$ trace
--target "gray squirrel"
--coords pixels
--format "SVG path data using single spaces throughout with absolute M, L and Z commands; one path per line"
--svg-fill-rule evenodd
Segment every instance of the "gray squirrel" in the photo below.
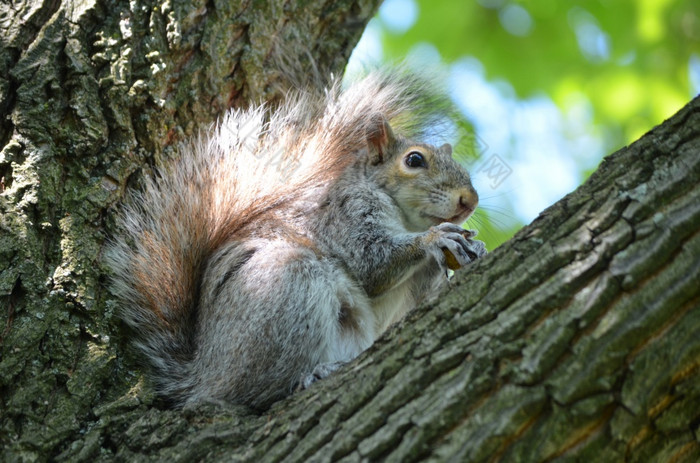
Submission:
M 297 389 L 324 377 L 365 350 L 390 326 L 416 305 L 436 297 L 446 285 L 448 270 L 463 267 L 486 253 L 484 244 L 460 226 L 473 212 L 479 200 L 466 170 L 453 160 L 449 143 L 438 147 L 408 139 L 429 104 L 424 87 L 414 78 L 375 72 L 345 89 L 337 82 L 324 91 L 293 92 L 275 111 L 263 106 L 229 112 L 220 123 L 179 151 L 179 159 L 159 172 L 157 179 L 146 178 L 144 188 L 130 198 L 119 218 L 120 231 L 106 255 L 113 274 L 113 292 L 121 302 L 120 316 L 134 331 L 135 345 L 150 369 L 157 392 L 177 407 L 203 401 L 224 401 L 263 409 Z

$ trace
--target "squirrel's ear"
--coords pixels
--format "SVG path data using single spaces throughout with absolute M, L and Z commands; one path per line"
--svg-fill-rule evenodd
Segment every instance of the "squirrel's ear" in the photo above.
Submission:
M 444 143 L 439 149 L 439 150 L 444 152 L 449 156 L 451 156 L 453 151 L 452 146 L 448 143 Z
M 395 141 L 393 132 L 386 118 L 380 114 L 373 116 L 370 124 L 367 130 L 367 138 L 370 157 L 372 164 L 378 164 L 383 162 L 390 147 Z

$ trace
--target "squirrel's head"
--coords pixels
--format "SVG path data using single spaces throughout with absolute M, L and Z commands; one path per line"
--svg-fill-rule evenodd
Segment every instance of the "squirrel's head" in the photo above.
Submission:
M 373 177 L 390 195 L 401 209 L 405 226 L 412 231 L 423 231 L 432 226 L 445 222 L 461 224 L 474 212 L 478 203 L 478 195 L 471 183 L 469 173 L 452 158 L 452 148 L 448 143 L 438 147 L 427 144 L 410 141 L 394 134 L 387 120 L 382 116 L 375 116 L 367 133 L 369 161 L 373 166 Z

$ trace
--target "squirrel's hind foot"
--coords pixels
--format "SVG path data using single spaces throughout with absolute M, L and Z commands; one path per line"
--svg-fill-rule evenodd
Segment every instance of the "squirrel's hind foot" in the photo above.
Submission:
M 341 368 L 346 362 L 335 362 L 331 363 L 320 364 L 315 367 L 311 373 L 301 378 L 298 385 L 297 390 L 301 390 L 309 388 L 314 383 L 329 376 L 331 374 Z

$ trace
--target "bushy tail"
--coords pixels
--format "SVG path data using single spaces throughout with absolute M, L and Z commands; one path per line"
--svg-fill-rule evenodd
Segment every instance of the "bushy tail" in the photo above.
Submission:
M 381 114 L 391 121 L 394 130 L 410 136 L 432 122 L 442 108 L 420 79 L 398 72 L 372 74 L 344 90 L 338 81 L 324 91 L 299 92 L 288 96 L 284 104 L 272 111 L 262 106 L 247 111 L 229 111 L 220 124 L 207 131 L 194 142 L 181 148 L 179 160 L 159 172 L 156 179 L 146 179 L 142 191 L 131 196 L 120 216 L 120 235 L 112 242 L 107 258 L 113 271 L 113 292 L 121 301 L 121 316 L 137 333 L 136 345 L 153 369 L 153 377 L 160 393 L 177 403 L 184 402 L 196 381 L 189 368 L 194 352 L 199 283 L 208 257 L 223 243 L 235 236 L 235 232 L 272 208 L 284 207 L 305 194 L 326 187 L 353 159 L 354 153 L 363 148 L 374 115 Z

